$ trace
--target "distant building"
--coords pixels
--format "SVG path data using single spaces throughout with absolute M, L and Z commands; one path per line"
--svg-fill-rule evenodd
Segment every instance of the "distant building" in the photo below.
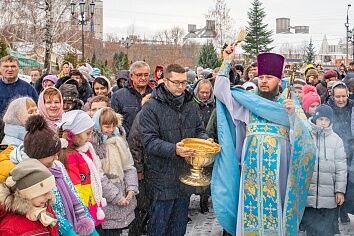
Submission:
M 14 51 L 24 55 L 28 58 L 31 59 L 38 61 L 38 62 L 43 64 L 44 63 L 45 53 L 45 45 L 43 44 L 44 45 L 35 46 L 35 44 L 30 42 L 14 42 L 13 44 L 13 48 L 12 48 Z M 57 64 L 61 64 L 64 60 L 64 56 L 68 53 L 72 53 L 76 54 L 80 56 L 82 52 L 78 50 L 66 43 L 53 43 L 53 47 L 50 59 L 52 69 L 56 69 L 55 68 Z
M 277 18 L 276 21 L 276 34 L 292 34 L 291 29 L 294 29 L 294 33 L 297 34 L 309 34 L 309 26 L 291 26 L 290 23 L 290 18 Z
M 183 43 L 186 44 L 191 43 L 204 44 L 215 38 L 217 34 L 215 30 L 215 21 L 213 20 L 206 20 L 206 24 L 205 27 L 198 29 L 197 28 L 195 24 L 188 24 L 188 31 L 187 35 L 185 35 L 183 39 Z
M 287 34 L 283 33 L 285 34 L 276 34 L 273 36 L 273 40 L 274 40 L 271 46 L 274 46 L 274 49 L 271 51 L 282 54 L 286 59 L 288 63 L 295 62 L 300 62 L 304 60 L 305 50 L 306 47 L 309 43 L 311 38 L 317 53 L 319 46 L 319 42 L 310 35 L 308 34 L 290 34 L 292 33 Z
M 328 40 L 326 35 L 324 35 L 320 49 L 318 55 L 318 59 L 323 62 L 324 65 L 336 65 L 338 66 L 346 60 L 346 45 L 345 38 L 341 39 Z M 349 61 L 352 57 L 352 49 L 350 45 L 349 48 Z
M 93 19 L 94 27 L 93 25 L 94 29 L 95 37 L 98 39 L 103 40 L 103 1 L 101 0 L 95 0 L 95 11 Z

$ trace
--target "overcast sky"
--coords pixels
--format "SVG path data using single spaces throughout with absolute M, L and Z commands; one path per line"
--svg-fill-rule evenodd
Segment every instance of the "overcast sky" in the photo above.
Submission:
M 120 37 L 124 37 L 132 33 L 139 35 L 143 38 L 150 38 L 159 31 L 172 28 L 174 26 L 179 26 L 183 28 L 187 31 L 188 24 L 196 24 L 198 29 L 204 27 L 205 23 L 205 16 L 210 8 L 214 7 L 215 0 L 108 0 L 104 0 L 104 34 L 110 33 Z M 302 25 L 310 26 L 310 35 L 276 35 L 274 45 L 277 45 L 286 43 L 294 45 L 303 45 L 305 40 L 308 41 L 311 37 L 318 50 L 325 34 L 328 40 L 336 44 L 340 38 L 345 38 L 345 29 L 344 24 L 346 20 L 347 10 L 347 6 L 350 2 L 353 6 L 349 8 L 349 21 L 351 30 L 354 26 L 354 0 L 294 0 L 290 1 L 278 0 L 262 0 L 267 15 L 265 21 L 275 33 L 275 19 L 282 17 L 290 18 L 290 22 L 291 26 Z M 251 5 L 252 0 L 225 0 L 228 6 L 232 17 L 234 21 L 234 29 L 247 25 L 247 13 Z
M 171 28 L 175 26 L 183 27 L 187 32 L 187 27 L 188 23 L 196 24 L 198 29 L 204 27 L 205 21 L 205 15 L 214 4 L 214 0 L 177 0 L 172 1 L 168 0 L 104 0 L 104 33 L 114 33 L 121 37 L 125 36 L 132 31 L 132 26 L 134 26 L 134 34 L 149 37 L 153 36 L 157 31 Z M 338 39 L 345 36 L 345 29 L 344 24 L 346 20 L 347 4 L 351 2 L 353 6 L 349 9 L 350 27 L 354 28 L 354 0 L 295 0 L 291 1 L 287 0 L 264 0 L 263 5 L 267 15 L 264 21 L 269 24 L 269 29 L 275 30 L 275 19 L 281 17 L 291 18 L 291 26 L 300 25 L 306 25 L 310 26 L 310 35 L 315 38 L 323 37 L 325 33 L 329 39 Z M 247 25 L 247 12 L 251 5 L 252 0 L 226 0 L 235 23 L 235 29 Z

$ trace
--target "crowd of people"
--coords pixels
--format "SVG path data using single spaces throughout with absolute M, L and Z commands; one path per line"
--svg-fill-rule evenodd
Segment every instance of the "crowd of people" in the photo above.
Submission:
M 185 235 L 188 220 L 188 209 L 192 193 L 200 195 L 200 213 L 208 212 L 211 203 L 225 235 L 262 235 L 266 232 L 272 235 L 282 235 L 286 232 L 306 231 L 307 235 L 333 235 L 339 233 L 338 220 L 344 223 L 350 222 L 349 214 L 354 214 L 354 172 L 353 155 L 354 115 L 352 111 L 354 104 L 354 62 L 350 63 L 348 70 L 343 64 L 337 70 L 324 68 L 320 65 L 307 65 L 293 80 L 283 74 L 284 58 L 280 55 L 272 53 L 259 54 L 256 61 L 245 67 L 234 63 L 234 47 L 229 45 L 223 52 L 222 67 L 189 69 L 177 64 L 158 65 L 153 71 L 145 61 L 132 62 L 129 70 L 121 70 L 113 81 L 101 74 L 100 70 L 87 63 L 80 64 L 75 69 L 69 61 L 63 63 L 59 74 L 41 74 L 41 69 L 35 68 L 30 72 L 31 83 L 19 79 L 19 62 L 15 57 L 7 56 L 0 59 L 0 144 L 0 235 L 120 235 L 124 229 L 131 235 Z M 192 137 L 219 143 L 223 148 L 214 165 L 204 168 L 212 178 L 211 187 L 192 187 L 179 182 L 179 177 L 190 170 L 185 158 L 195 155 L 194 150 L 183 146 L 181 140 Z

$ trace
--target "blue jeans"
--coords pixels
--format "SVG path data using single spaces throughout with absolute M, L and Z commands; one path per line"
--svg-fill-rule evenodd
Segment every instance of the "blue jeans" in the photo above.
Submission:
M 151 211 L 150 216 L 148 227 L 148 236 L 181 236 L 185 235 L 188 221 L 188 210 L 190 198 L 186 197 L 187 198 L 180 198 L 172 200 L 157 200 L 152 203 L 150 211 Z

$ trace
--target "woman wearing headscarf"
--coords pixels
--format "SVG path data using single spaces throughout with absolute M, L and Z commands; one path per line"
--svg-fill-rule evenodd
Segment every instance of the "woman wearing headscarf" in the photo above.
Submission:
M 14 100 L 10 103 L 7 109 L 3 118 L 3 122 L 5 123 L 4 132 L 5 136 L 1 142 L 1 144 L 6 144 L 15 146 L 19 146 L 23 142 L 26 131 L 24 126 L 28 118 L 32 115 L 37 114 L 37 107 L 35 102 L 29 97 L 22 97 Z
M 63 112 L 64 114 L 63 107 L 63 101 L 62 96 L 59 90 L 53 87 L 50 87 L 44 90 L 43 91 L 39 96 L 38 103 L 39 114 L 41 114 L 45 119 L 48 123 L 49 127 L 56 132 L 57 130 L 56 123 L 60 122 L 62 118 Z

